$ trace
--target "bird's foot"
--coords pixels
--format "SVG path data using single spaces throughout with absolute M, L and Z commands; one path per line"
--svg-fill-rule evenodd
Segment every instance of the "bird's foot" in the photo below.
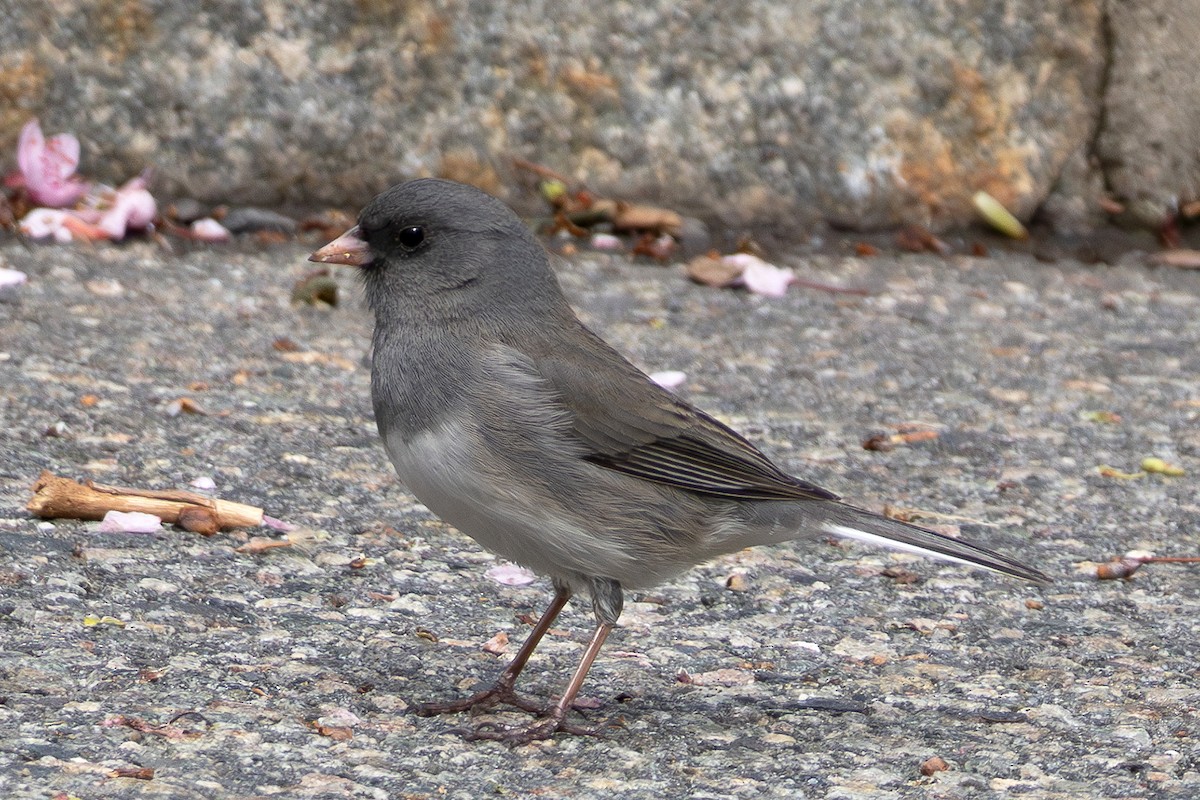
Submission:
M 555 710 L 548 715 L 521 725 L 507 726 L 491 722 L 486 722 L 472 728 L 455 728 L 450 730 L 469 741 L 485 740 L 502 742 L 511 746 L 515 746 L 552 738 L 554 734 L 561 732 L 572 735 L 597 737 L 602 735 L 599 729 L 568 722 Z
M 516 693 L 510 684 L 501 681 L 489 688 L 461 700 L 418 704 L 414 706 L 415 714 L 425 717 L 451 713 L 471 712 L 488 709 L 498 705 L 508 705 L 530 713 L 539 713 L 544 710 L 544 705 Z

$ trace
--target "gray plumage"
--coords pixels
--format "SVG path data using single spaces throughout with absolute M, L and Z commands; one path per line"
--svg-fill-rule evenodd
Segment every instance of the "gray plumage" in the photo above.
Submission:
M 843 536 L 984 567 L 1031 581 L 1046 580 L 1040 572 L 991 550 L 852 507 L 827 490 L 785 473 L 734 431 L 661 388 L 580 323 L 561 292 L 542 246 L 505 204 L 473 188 L 441 180 L 417 180 L 392 188 L 363 209 L 358 227 L 314 255 L 314 259 L 359 265 L 375 319 L 372 394 L 378 428 L 399 477 L 432 511 L 494 553 L 552 577 L 560 591 L 592 593 L 598 622 L 611 627 L 620 611 L 621 589 L 649 587 L 722 553 L 805 537 Z

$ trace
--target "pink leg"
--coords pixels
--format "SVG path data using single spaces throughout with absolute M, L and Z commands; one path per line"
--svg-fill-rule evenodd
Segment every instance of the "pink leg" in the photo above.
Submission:
M 496 682 L 489 688 L 461 700 L 441 703 L 427 703 L 416 706 L 416 713 L 421 716 L 431 716 L 448 713 L 456 713 L 481 708 L 488 708 L 501 703 L 508 704 L 531 713 L 537 713 L 543 711 L 543 705 L 519 696 L 514 691 L 515 682 L 527 663 L 533 652 L 571 597 L 571 591 L 564 586 L 558 588 L 550 605 L 542 615 L 514 658 L 506 667 Z

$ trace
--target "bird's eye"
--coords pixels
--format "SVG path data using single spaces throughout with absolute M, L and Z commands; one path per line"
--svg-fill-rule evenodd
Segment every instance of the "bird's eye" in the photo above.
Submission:
M 401 229 L 395 236 L 396 241 L 400 246 L 406 250 L 412 250 L 419 246 L 423 241 L 425 237 L 425 232 L 423 228 L 418 226 L 411 226 Z

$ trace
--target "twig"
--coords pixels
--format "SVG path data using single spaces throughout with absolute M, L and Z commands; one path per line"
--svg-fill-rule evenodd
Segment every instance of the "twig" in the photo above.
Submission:
M 1096 577 L 1101 580 L 1130 579 L 1137 570 L 1144 565 L 1158 563 L 1200 563 L 1200 557 L 1194 556 L 1166 557 L 1150 556 L 1127 556 L 1120 558 L 1115 558 L 1109 562 L 1097 565 L 1096 570 Z
M 44 471 L 32 488 L 34 495 L 26 506 L 30 512 L 44 519 L 62 518 L 92 520 L 100 520 L 110 511 L 151 513 L 167 522 L 178 523 L 190 530 L 203 533 L 214 533 L 220 529 L 260 526 L 263 520 L 263 510 L 253 506 L 212 498 L 192 492 L 177 490 L 147 490 L 109 486 L 89 481 L 83 484 Z

